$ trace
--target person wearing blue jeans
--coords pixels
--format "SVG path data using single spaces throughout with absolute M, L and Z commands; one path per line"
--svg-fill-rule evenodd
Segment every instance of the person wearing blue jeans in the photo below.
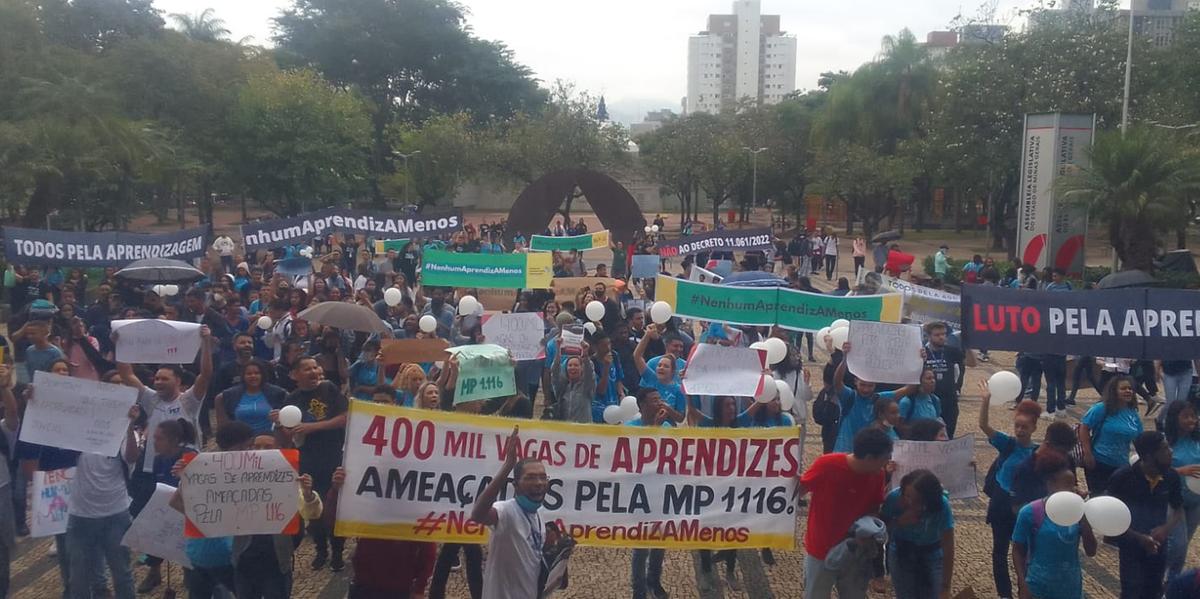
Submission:
M 121 545 L 121 540 L 131 523 L 131 517 L 127 509 L 111 515 L 96 518 L 70 515 L 68 519 L 67 548 L 69 554 L 72 597 L 76 599 L 90 599 L 92 591 L 89 583 L 102 566 L 96 558 L 101 557 L 107 563 L 113 579 L 114 595 L 117 599 L 131 599 L 135 596 L 130 561 L 130 550 Z M 99 548 L 101 555 L 97 556 L 93 548 Z
M 890 538 L 887 555 L 890 574 L 897 599 L 919 599 L 936 597 L 950 592 L 954 557 L 954 523 L 950 505 L 944 494 L 942 484 L 932 472 L 921 469 L 905 474 L 898 487 L 888 494 L 881 509 L 881 515 L 887 525 Z
M 1171 531 L 1167 541 L 1167 581 L 1180 574 L 1183 569 L 1190 540 L 1200 525 L 1200 495 L 1191 490 L 1200 475 L 1200 430 L 1196 411 L 1189 401 L 1168 403 L 1165 417 L 1164 432 L 1172 450 L 1171 466 L 1184 480 L 1193 482 L 1182 486 L 1183 505 L 1183 518 Z
M 1193 361 L 1189 360 L 1167 360 L 1157 362 L 1156 365 L 1159 376 L 1163 383 L 1165 400 L 1168 407 L 1174 401 L 1188 399 L 1190 393 L 1193 377 L 1195 373 Z
M 1022 386 L 1022 396 L 1037 402 L 1041 389 L 1042 368 L 1041 361 L 1041 354 L 1019 353 L 1016 360 L 1016 366 Z

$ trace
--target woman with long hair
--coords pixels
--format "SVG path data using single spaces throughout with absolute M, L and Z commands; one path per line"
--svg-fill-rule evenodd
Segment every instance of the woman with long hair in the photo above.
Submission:
M 1170 533 L 1167 544 L 1167 580 L 1171 579 L 1182 571 L 1190 541 L 1200 523 L 1200 495 L 1194 491 L 1196 480 L 1200 475 L 1200 430 L 1195 407 L 1188 401 L 1176 401 L 1170 403 L 1167 410 L 1164 432 L 1172 450 L 1172 466 L 1187 484 L 1183 485 L 1183 519 Z
M 270 411 L 280 409 L 285 405 L 287 392 L 282 388 L 266 382 L 267 366 L 259 360 L 251 360 L 241 367 L 241 383 L 218 393 L 215 397 L 217 428 L 234 421 L 242 422 L 250 426 L 255 434 L 272 434 L 273 424 L 269 418 Z
M 985 383 L 980 383 L 982 401 L 978 423 L 980 430 L 987 436 L 989 443 L 1000 452 L 985 477 L 984 493 L 988 495 L 987 522 L 991 526 L 993 540 L 992 551 L 992 567 L 995 586 L 999 597 L 1013 598 L 1012 584 L 1009 572 L 1008 555 L 1017 515 L 1012 508 L 1011 501 L 1014 473 L 1017 467 L 1037 449 L 1032 437 L 1037 428 L 1041 410 L 1040 405 L 1030 400 L 1023 400 L 1017 406 L 1013 418 L 1013 436 L 990 427 L 989 418 L 991 394 Z
M 1104 493 L 1109 478 L 1117 469 L 1128 464 L 1131 444 L 1135 438 L 1143 432 L 1143 426 L 1137 410 L 1137 401 L 1135 393 L 1136 384 L 1130 376 L 1118 376 L 1109 381 L 1102 396 L 1102 401 L 1093 405 L 1082 418 L 1078 431 L 1078 436 L 1089 495 L 1094 496 Z
M 949 596 L 954 566 L 955 548 L 954 521 L 950 506 L 941 483 L 933 473 L 920 468 L 908 473 L 901 480 L 899 486 L 888 494 L 881 509 L 881 515 L 887 526 L 889 534 L 887 557 L 896 599 L 929 599 Z
M 396 404 L 407 407 L 417 407 L 420 390 L 427 380 L 425 372 L 419 364 L 410 363 L 402 366 L 393 379 L 392 385 L 396 392 Z

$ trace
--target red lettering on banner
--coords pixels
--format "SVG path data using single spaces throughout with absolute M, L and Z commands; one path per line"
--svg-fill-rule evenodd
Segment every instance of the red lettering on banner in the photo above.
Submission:
M 375 416 L 368 427 L 361 441 L 364 445 L 373 446 L 375 456 L 381 456 L 387 444 L 384 434 L 386 428 L 384 416 Z
M 1021 320 L 1021 324 L 1026 334 L 1035 334 L 1040 330 L 1041 324 L 1040 313 L 1033 306 L 1029 306 L 1022 309 Z
M 667 474 L 676 475 L 676 458 L 679 448 L 676 440 L 672 438 L 660 438 L 661 446 L 657 470 L 658 474 Z
M 448 519 L 446 523 L 446 533 L 451 534 L 483 535 L 485 527 L 474 521 L 469 519 L 466 513 L 459 511 L 451 511 L 447 513 Z
M 1024 307 L 1013 305 L 991 305 L 985 306 L 974 305 L 972 312 L 972 323 L 974 331 L 1000 333 L 1016 333 L 1023 332 L 1029 334 L 1036 334 L 1041 329 L 1041 315 L 1035 307 L 1029 306 Z
M 646 465 L 654 463 L 658 450 L 656 439 L 643 437 L 639 439 L 638 452 L 638 459 L 636 472 L 639 473 L 643 472 Z
M 629 445 L 629 438 L 625 437 L 620 437 L 616 439 L 613 461 L 609 472 L 625 471 L 623 472 L 633 472 L 634 466 L 632 460 L 631 449 Z

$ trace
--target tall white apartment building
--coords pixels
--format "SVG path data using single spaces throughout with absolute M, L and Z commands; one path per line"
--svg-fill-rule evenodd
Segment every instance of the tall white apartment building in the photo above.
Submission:
M 686 112 L 714 112 L 732 108 L 742 101 L 749 100 L 760 105 L 777 103 L 794 90 L 797 48 L 796 39 L 780 30 L 780 15 L 761 15 L 760 0 L 734 0 L 732 14 L 709 15 L 707 29 L 689 38 Z

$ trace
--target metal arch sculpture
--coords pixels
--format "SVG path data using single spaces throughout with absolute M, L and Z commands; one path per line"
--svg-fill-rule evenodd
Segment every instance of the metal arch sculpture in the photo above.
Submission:
M 587 169 L 569 169 L 555 172 L 545 175 L 524 189 L 511 208 L 506 220 L 506 233 L 512 237 L 518 233 L 529 236 L 543 232 L 558 212 L 568 194 L 578 187 L 600 221 L 610 233 L 614 241 L 631 242 L 636 231 L 640 231 L 647 223 L 639 205 L 629 192 L 617 181 L 605 174 Z

